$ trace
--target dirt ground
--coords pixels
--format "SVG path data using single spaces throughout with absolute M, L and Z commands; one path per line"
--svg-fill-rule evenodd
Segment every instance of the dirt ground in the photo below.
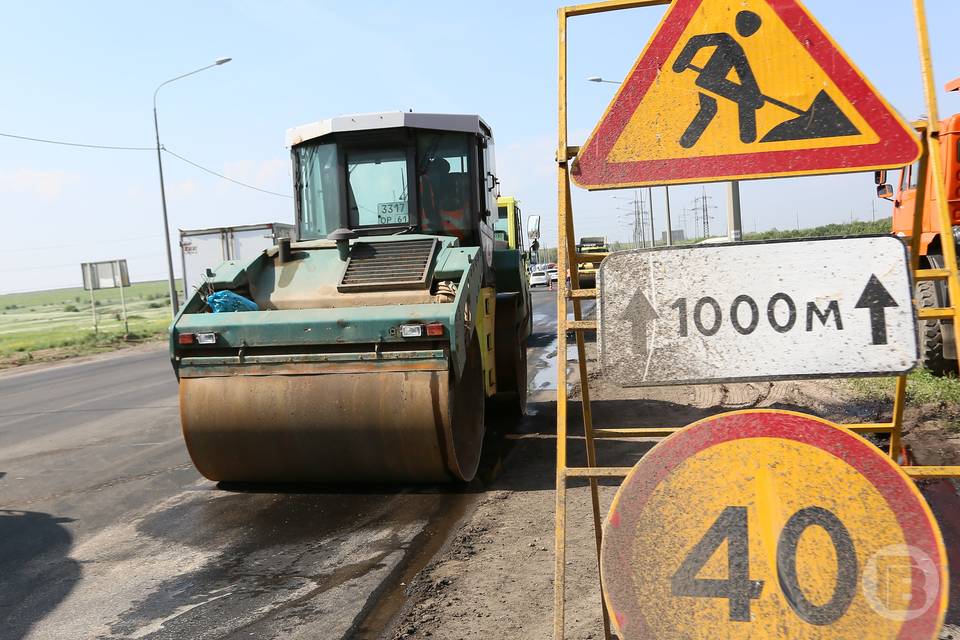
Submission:
M 555 407 L 553 393 L 542 392 L 529 403 L 532 416 L 516 436 L 505 470 L 440 554 L 407 586 L 408 605 L 392 637 L 446 640 L 531 639 L 553 638 Z M 843 423 L 889 419 L 890 402 L 855 400 L 848 385 L 834 381 L 758 383 L 648 389 L 621 389 L 602 379 L 589 362 L 595 426 L 680 426 L 719 412 L 750 408 L 775 408 L 797 410 Z M 566 638 L 572 640 L 603 639 L 589 488 L 584 481 L 568 491 Z M 960 464 L 960 435 L 944 430 L 945 422 L 955 414 L 955 409 L 938 406 L 909 407 L 905 419 L 905 440 L 914 462 L 926 464 Z M 956 523 L 957 485 L 943 481 L 924 490 L 929 500 L 934 493 L 945 499 L 952 513 L 939 513 L 936 503 L 931 502 L 943 528 L 953 567 L 959 566 L 960 534 L 944 524 L 944 519 Z M 601 465 L 630 466 L 652 446 L 653 442 L 602 441 L 597 444 Z M 954 576 L 948 623 L 941 640 L 960 640 L 960 600 Z M 583 438 L 572 425 L 569 448 L 572 465 L 584 465 Z M 617 479 L 601 483 L 601 510 L 605 514 L 617 487 Z M 579 400 L 570 401 L 571 425 L 581 424 Z

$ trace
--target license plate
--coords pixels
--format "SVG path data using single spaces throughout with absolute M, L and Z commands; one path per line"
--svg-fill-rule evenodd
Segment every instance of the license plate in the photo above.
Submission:
M 405 224 L 409 221 L 407 201 L 399 201 L 397 202 L 378 203 L 377 211 L 379 224 Z

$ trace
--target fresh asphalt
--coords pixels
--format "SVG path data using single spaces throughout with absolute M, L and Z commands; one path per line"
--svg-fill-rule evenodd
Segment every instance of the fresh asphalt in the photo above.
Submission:
M 179 430 L 177 384 L 165 350 L 156 349 L 91 361 L 0 375 L 0 636 L 6 640 L 100 638 L 380 638 L 402 604 L 402 584 L 427 562 L 483 489 L 482 479 L 466 487 L 220 486 L 201 477 L 191 464 Z M 528 354 L 530 390 L 541 396 L 555 390 L 556 293 L 540 289 L 534 293 L 535 326 Z M 499 461 L 484 460 L 485 469 L 497 469 Z

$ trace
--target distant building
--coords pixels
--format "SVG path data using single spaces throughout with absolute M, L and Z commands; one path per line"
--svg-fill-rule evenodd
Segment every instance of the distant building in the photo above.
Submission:
M 672 230 L 671 233 L 673 243 L 681 242 L 686 240 L 685 232 L 681 229 L 682 230 Z M 667 235 L 666 231 L 661 231 L 661 238 L 660 242 L 665 245 L 667 241 Z

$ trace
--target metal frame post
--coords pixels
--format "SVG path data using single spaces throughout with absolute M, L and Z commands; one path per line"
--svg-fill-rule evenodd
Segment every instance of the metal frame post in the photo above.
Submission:
M 949 295 L 951 306 L 955 338 L 960 339 L 960 281 L 958 274 L 957 252 L 945 187 L 944 170 L 939 139 L 939 116 L 926 16 L 924 0 L 914 0 L 915 17 L 926 106 L 927 122 L 924 139 L 927 156 L 928 169 L 932 176 L 932 182 L 941 234 L 941 246 L 943 253 Z M 923 171 L 919 177 L 917 197 L 921 196 L 920 185 L 926 183 L 927 171 Z M 918 207 L 914 209 L 917 217 L 922 216 L 923 200 L 917 199 Z
M 96 311 L 94 291 L 93 287 L 91 285 L 90 292 L 91 306 L 93 322 L 93 326 L 95 335 L 98 335 L 98 320 Z
M 119 261 L 114 261 L 113 265 L 114 275 L 114 282 L 117 282 L 117 278 L 119 275 L 119 284 L 122 313 L 124 328 L 124 339 L 129 335 L 129 330 L 127 312 L 125 304 L 123 273 Z
M 673 242 L 672 233 L 673 233 L 671 215 L 670 197 L 669 190 L 669 185 L 665 185 L 666 220 L 667 232 L 667 246 L 672 246 Z
M 648 187 L 647 190 L 648 197 L 649 217 L 651 240 L 651 247 L 656 247 L 655 234 L 654 209 L 653 202 L 653 196 L 652 187 Z
M 741 210 L 741 203 L 739 181 L 734 180 L 728 184 L 728 235 L 731 242 L 742 242 Z

